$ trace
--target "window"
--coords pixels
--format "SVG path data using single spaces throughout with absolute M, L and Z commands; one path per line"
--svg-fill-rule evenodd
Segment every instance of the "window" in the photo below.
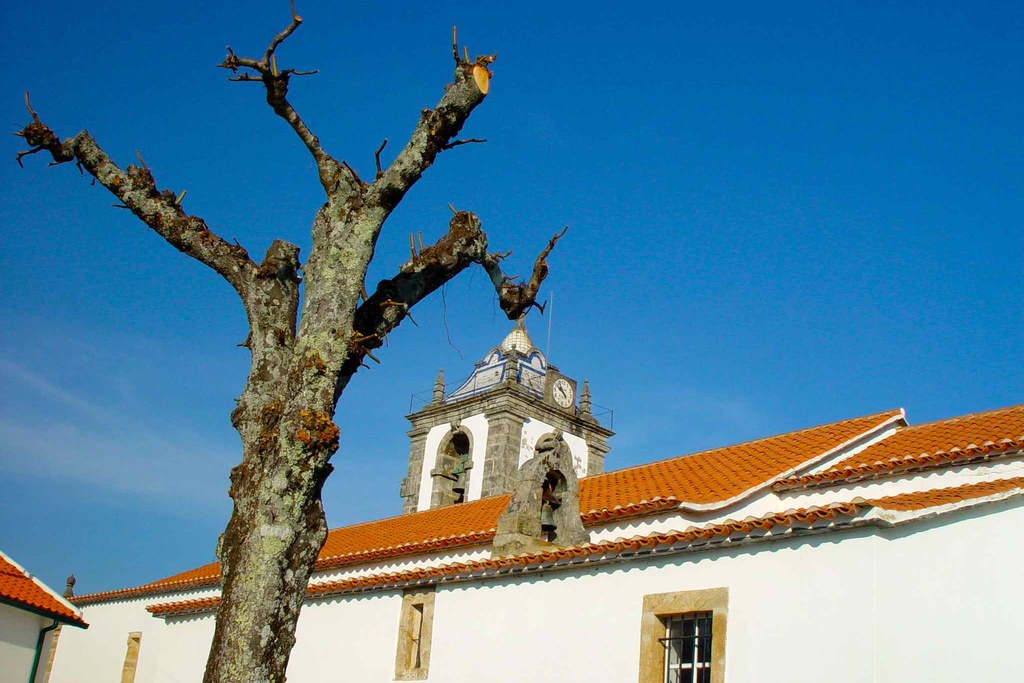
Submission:
M 127 641 L 126 652 L 122 672 L 121 683 L 134 683 L 136 675 L 142 632 L 129 632 Z
M 427 589 L 409 589 L 403 595 L 402 608 L 400 619 L 395 668 L 395 680 L 423 680 L 427 678 L 429 667 L 434 601 L 435 594 L 433 588 Z
M 664 680 L 668 683 L 710 683 L 711 679 L 712 612 L 704 611 L 670 616 L 665 618 L 666 624 L 666 637 L 661 640 L 666 650 Z
M 640 669 L 639 683 L 723 683 L 724 675 L 728 595 L 728 588 L 705 589 L 648 595 L 644 596 L 641 623 Z

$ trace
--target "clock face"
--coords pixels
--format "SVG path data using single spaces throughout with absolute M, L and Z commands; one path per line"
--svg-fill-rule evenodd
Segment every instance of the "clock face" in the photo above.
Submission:
M 574 392 L 572 384 L 567 380 L 563 378 L 558 378 L 552 385 L 552 398 L 557 405 L 563 408 L 568 408 L 573 404 Z

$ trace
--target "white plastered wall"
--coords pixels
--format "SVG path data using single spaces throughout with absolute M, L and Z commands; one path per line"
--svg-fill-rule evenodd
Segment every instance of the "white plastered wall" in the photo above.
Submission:
M 875 571 L 877 614 L 874 637 L 879 655 L 875 681 L 886 683 L 909 681 L 1008 681 L 1021 679 L 1020 638 L 1024 631 L 1024 552 L 1020 543 L 1024 532 L 1024 500 L 1018 498 L 967 509 L 879 533 Z
M 472 445 L 471 456 L 473 467 L 470 471 L 469 491 L 467 500 L 475 500 L 481 498 L 484 463 L 488 432 L 488 421 L 482 413 L 461 420 L 459 425 L 470 433 Z M 430 509 L 433 482 L 430 472 L 437 467 L 438 450 L 443 440 L 452 431 L 449 424 L 435 426 L 429 430 L 425 443 L 423 465 L 417 508 L 418 511 Z
M 555 427 L 533 418 L 527 418 L 523 425 L 519 459 L 520 467 L 534 456 L 537 441 L 541 436 L 555 431 Z M 563 437 L 570 450 L 573 460 L 574 469 L 577 477 L 581 478 L 586 475 L 589 455 L 586 443 L 582 438 L 563 432 Z
M 847 502 L 857 497 L 875 499 L 918 491 L 946 488 L 975 484 L 984 481 L 990 481 L 1024 476 L 1024 454 L 987 461 L 938 469 L 890 475 L 848 483 L 838 482 L 834 485 L 781 492 L 767 502 L 779 510 L 795 507 L 808 507 L 814 505 L 823 505 L 829 502 Z
M 389 592 L 340 597 L 306 604 L 303 608 L 296 633 L 297 641 L 287 673 L 289 682 L 356 681 L 362 683 L 393 681 L 402 599 L 401 590 Z
M 0 604 L 0 683 L 25 683 L 28 678 L 35 655 L 35 650 L 40 631 L 53 623 L 53 619 L 48 619 L 27 611 L 5 604 Z
M 1024 627 L 1024 599 L 1019 588 L 1024 577 L 1018 540 L 1024 525 L 1024 504 L 1019 500 L 890 529 L 861 528 L 716 551 L 502 581 L 444 585 L 437 595 L 430 681 L 475 681 L 637 680 L 641 603 L 645 594 L 729 587 L 726 663 L 726 681 L 876 683 L 990 681 L 1015 680 L 1020 670 L 1013 654 Z
M 1024 499 L 1017 498 L 887 529 L 863 527 L 711 550 L 490 581 L 439 584 L 436 594 L 429 680 L 437 683 L 466 681 L 503 682 L 575 680 L 636 681 L 639 658 L 640 617 L 644 595 L 722 587 L 729 589 L 725 680 L 765 683 L 901 683 L 908 681 L 1014 680 L 1018 672 L 1014 652 L 1024 628 L 1020 534 L 1024 526 Z M 144 611 L 145 604 L 169 599 L 163 596 L 85 608 L 90 630 L 65 629 L 55 664 L 53 683 L 117 681 L 128 631 L 143 631 L 138 683 L 165 683 L 199 680 L 214 626 L 212 615 L 160 621 Z M 314 601 L 303 609 L 288 675 L 290 683 L 317 683 L 328 680 L 392 681 L 402 591 L 388 591 Z
M 311 583 L 322 583 L 378 574 L 395 573 L 415 569 L 482 560 L 490 557 L 490 544 L 455 549 L 447 552 L 412 555 L 381 562 L 375 562 L 350 565 L 315 573 L 311 578 Z
M 437 596 L 431 671 L 432 681 L 458 681 L 469 671 L 474 681 L 575 680 L 636 681 L 639 662 L 640 620 L 644 595 L 722 587 L 729 589 L 725 680 L 769 682 L 870 681 L 870 665 L 843 638 L 820 637 L 820 623 L 870 622 L 870 536 L 862 531 L 862 538 L 851 537 L 842 543 L 782 543 L 610 566 L 589 571 L 556 573 L 509 581 L 451 586 Z M 459 625 L 477 614 L 488 615 L 474 630 L 459 629 Z M 517 652 L 512 660 L 500 653 Z M 824 672 L 841 673 L 840 680 Z M 559 644 L 553 652 L 549 643 Z
M 167 656 L 161 648 L 175 644 L 175 634 L 165 634 L 166 623 L 146 611 L 145 607 L 152 603 L 192 599 L 214 595 L 217 591 L 203 590 L 89 605 L 82 607 L 83 618 L 91 625 L 87 630 L 65 627 L 61 632 L 49 683 L 108 683 L 121 680 L 129 632 L 142 632 L 135 683 L 172 683 L 201 680 L 213 628 L 205 634 L 190 634 L 184 648 L 193 653 L 185 657 Z

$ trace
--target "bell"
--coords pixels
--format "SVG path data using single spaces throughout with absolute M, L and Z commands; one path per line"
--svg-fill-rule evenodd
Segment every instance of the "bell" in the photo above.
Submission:
M 552 508 L 548 505 L 542 505 L 540 518 L 542 531 L 549 532 L 555 530 L 556 526 Z
M 458 496 L 460 496 L 464 494 L 466 490 L 465 485 L 462 481 L 457 481 L 459 482 L 454 483 L 452 487 L 452 492 Z

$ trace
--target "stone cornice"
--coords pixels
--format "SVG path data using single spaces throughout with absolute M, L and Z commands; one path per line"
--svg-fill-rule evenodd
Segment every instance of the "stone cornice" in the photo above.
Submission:
M 405 416 L 413 426 L 408 435 L 413 438 L 421 432 L 426 433 L 432 426 L 482 413 L 489 417 L 504 412 L 523 418 L 529 417 L 538 419 L 565 431 L 570 431 L 569 426 L 607 438 L 613 435 L 612 431 L 602 426 L 592 419 L 586 419 L 581 416 L 568 414 L 548 404 L 540 397 L 530 393 L 519 384 L 502 384 L 489 391 L 448 404 L 429 405 L 417 412 Z

